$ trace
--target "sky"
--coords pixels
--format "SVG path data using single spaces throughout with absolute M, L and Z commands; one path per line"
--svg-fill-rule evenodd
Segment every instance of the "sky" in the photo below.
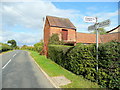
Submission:
M 13 0 L 12 2 L 11 2 L 7 0 L 2 0 L 4 1 L 0 3 L 0 15 L 2 19 L 2 20 L 0 23 L 0 42 L 6 43 L 9 40 L 13 39 L 17 41 L 18 46 L 27 45 L 33 45 L 43 39 L 43 30 L 44 24 L 43 17 L 45 17 L 47 15 L 54 16 L 58 17 L 69 18 L 74 25 L 77 29 L 77 32 L 87 33 L 91 33 L 88 30 L 88 26 L 93 25 L 93 23 L 87 23 L 83 21 L 84 16 L 87 16 L 98 17 L 98 22 L 101 22 L 105 20 L 110 19 L 111 21 L 111 23 L 109 27 L 105 27 L 106 31 L 110 30 L 118 26 L 118 15 L 119 15 L 118 11 L 119 11 L 118 7 L 118 3 L 117 1 L 115 2 L 108 0 L 107 1 L 109 2 L 79 2 L 75 0 L 73 0 L 71 3 L 70 0 L 69 0 L 66 2 L 62 2 L 58 0 L 56 1 L 57 0 L 47 1 L 39 0 L 39 2 L 35 0 L 33 0 L 30 2 L 21 1 L 17 2 Z M 96 0 L 99 1 L 101 0 Z M 91 0 L 87 0 L 89 1 Z

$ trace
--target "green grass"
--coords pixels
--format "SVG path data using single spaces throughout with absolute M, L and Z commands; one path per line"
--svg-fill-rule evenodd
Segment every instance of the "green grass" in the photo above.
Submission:
M 98 84 L 95 83 L 88 80 L 87 80 L 81 76 L 78 76 L 68 71 L 52 61 L 53 60 L 48 59 L 44 56 L 39 55 L 38 53 L 34 51 L 30 51 L 31 53 L 31 55 L 34 59 L 46 73 L 51 77 L 64 75 L 66 78 L 72 81 L 73 82 L 67 85 L 61 87 L 64 88 L 100 88 Z

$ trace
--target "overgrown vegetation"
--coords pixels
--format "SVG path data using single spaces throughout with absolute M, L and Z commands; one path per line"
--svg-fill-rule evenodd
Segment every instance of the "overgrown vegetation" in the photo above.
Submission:
M 97 63 L 95 54 L 96 50 L 95 49 L 95 45 L 85 45 L 79 44 L 74 47 L 68 48 L 69 47 L 65 47 L 58 45 L 60 46 L 49 46 L 49 58 L 51 59 L 58 64 L 72 72 L 78 75 L 83 75 L 83 77 L 94 82 L 96 81 L 96 76 L 98 76 L 98 84 L 99 84 L 103 87 L 105 87 L 115 89 L 120 89 L 120 76 L 119 72 L 120 68 L 120 43 L 116 42 L 108 42 L 110 43 L 102 44 L 99 47 L 99 73 L 96 73 L 96 67 Z

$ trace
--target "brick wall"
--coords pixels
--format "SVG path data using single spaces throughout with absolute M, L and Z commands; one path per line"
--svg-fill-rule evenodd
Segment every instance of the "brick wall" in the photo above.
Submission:
M 59 39 L 62 40 L 62 35 L 61 32 L 62 34 L 62 29 L 68 30 L 68 41 L 76 42 L 76 31 L 72 29 L 61 28 L 57 27 L 50 27 L 50 36 L 53 36 L 51 35 L 57 33 L 59 35 Z
M 48 56 L 48 45 L 50 33 L 50 28 L 48 20 L 46 19 L 45 25 L 44 28 L 44 45 L 43 49 L 41 53 L 42 54 L 46 56 Z

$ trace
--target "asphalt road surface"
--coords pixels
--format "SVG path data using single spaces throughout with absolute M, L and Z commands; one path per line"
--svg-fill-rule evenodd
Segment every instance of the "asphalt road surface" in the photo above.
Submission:
M 54 88 L 54 87 L 44 75 L 37 66 L 33 60 L 32 60 L 27 51 L 17 50 L 16 51 L 10 52 L 7 53 L 2 55 L 2 88 Z

